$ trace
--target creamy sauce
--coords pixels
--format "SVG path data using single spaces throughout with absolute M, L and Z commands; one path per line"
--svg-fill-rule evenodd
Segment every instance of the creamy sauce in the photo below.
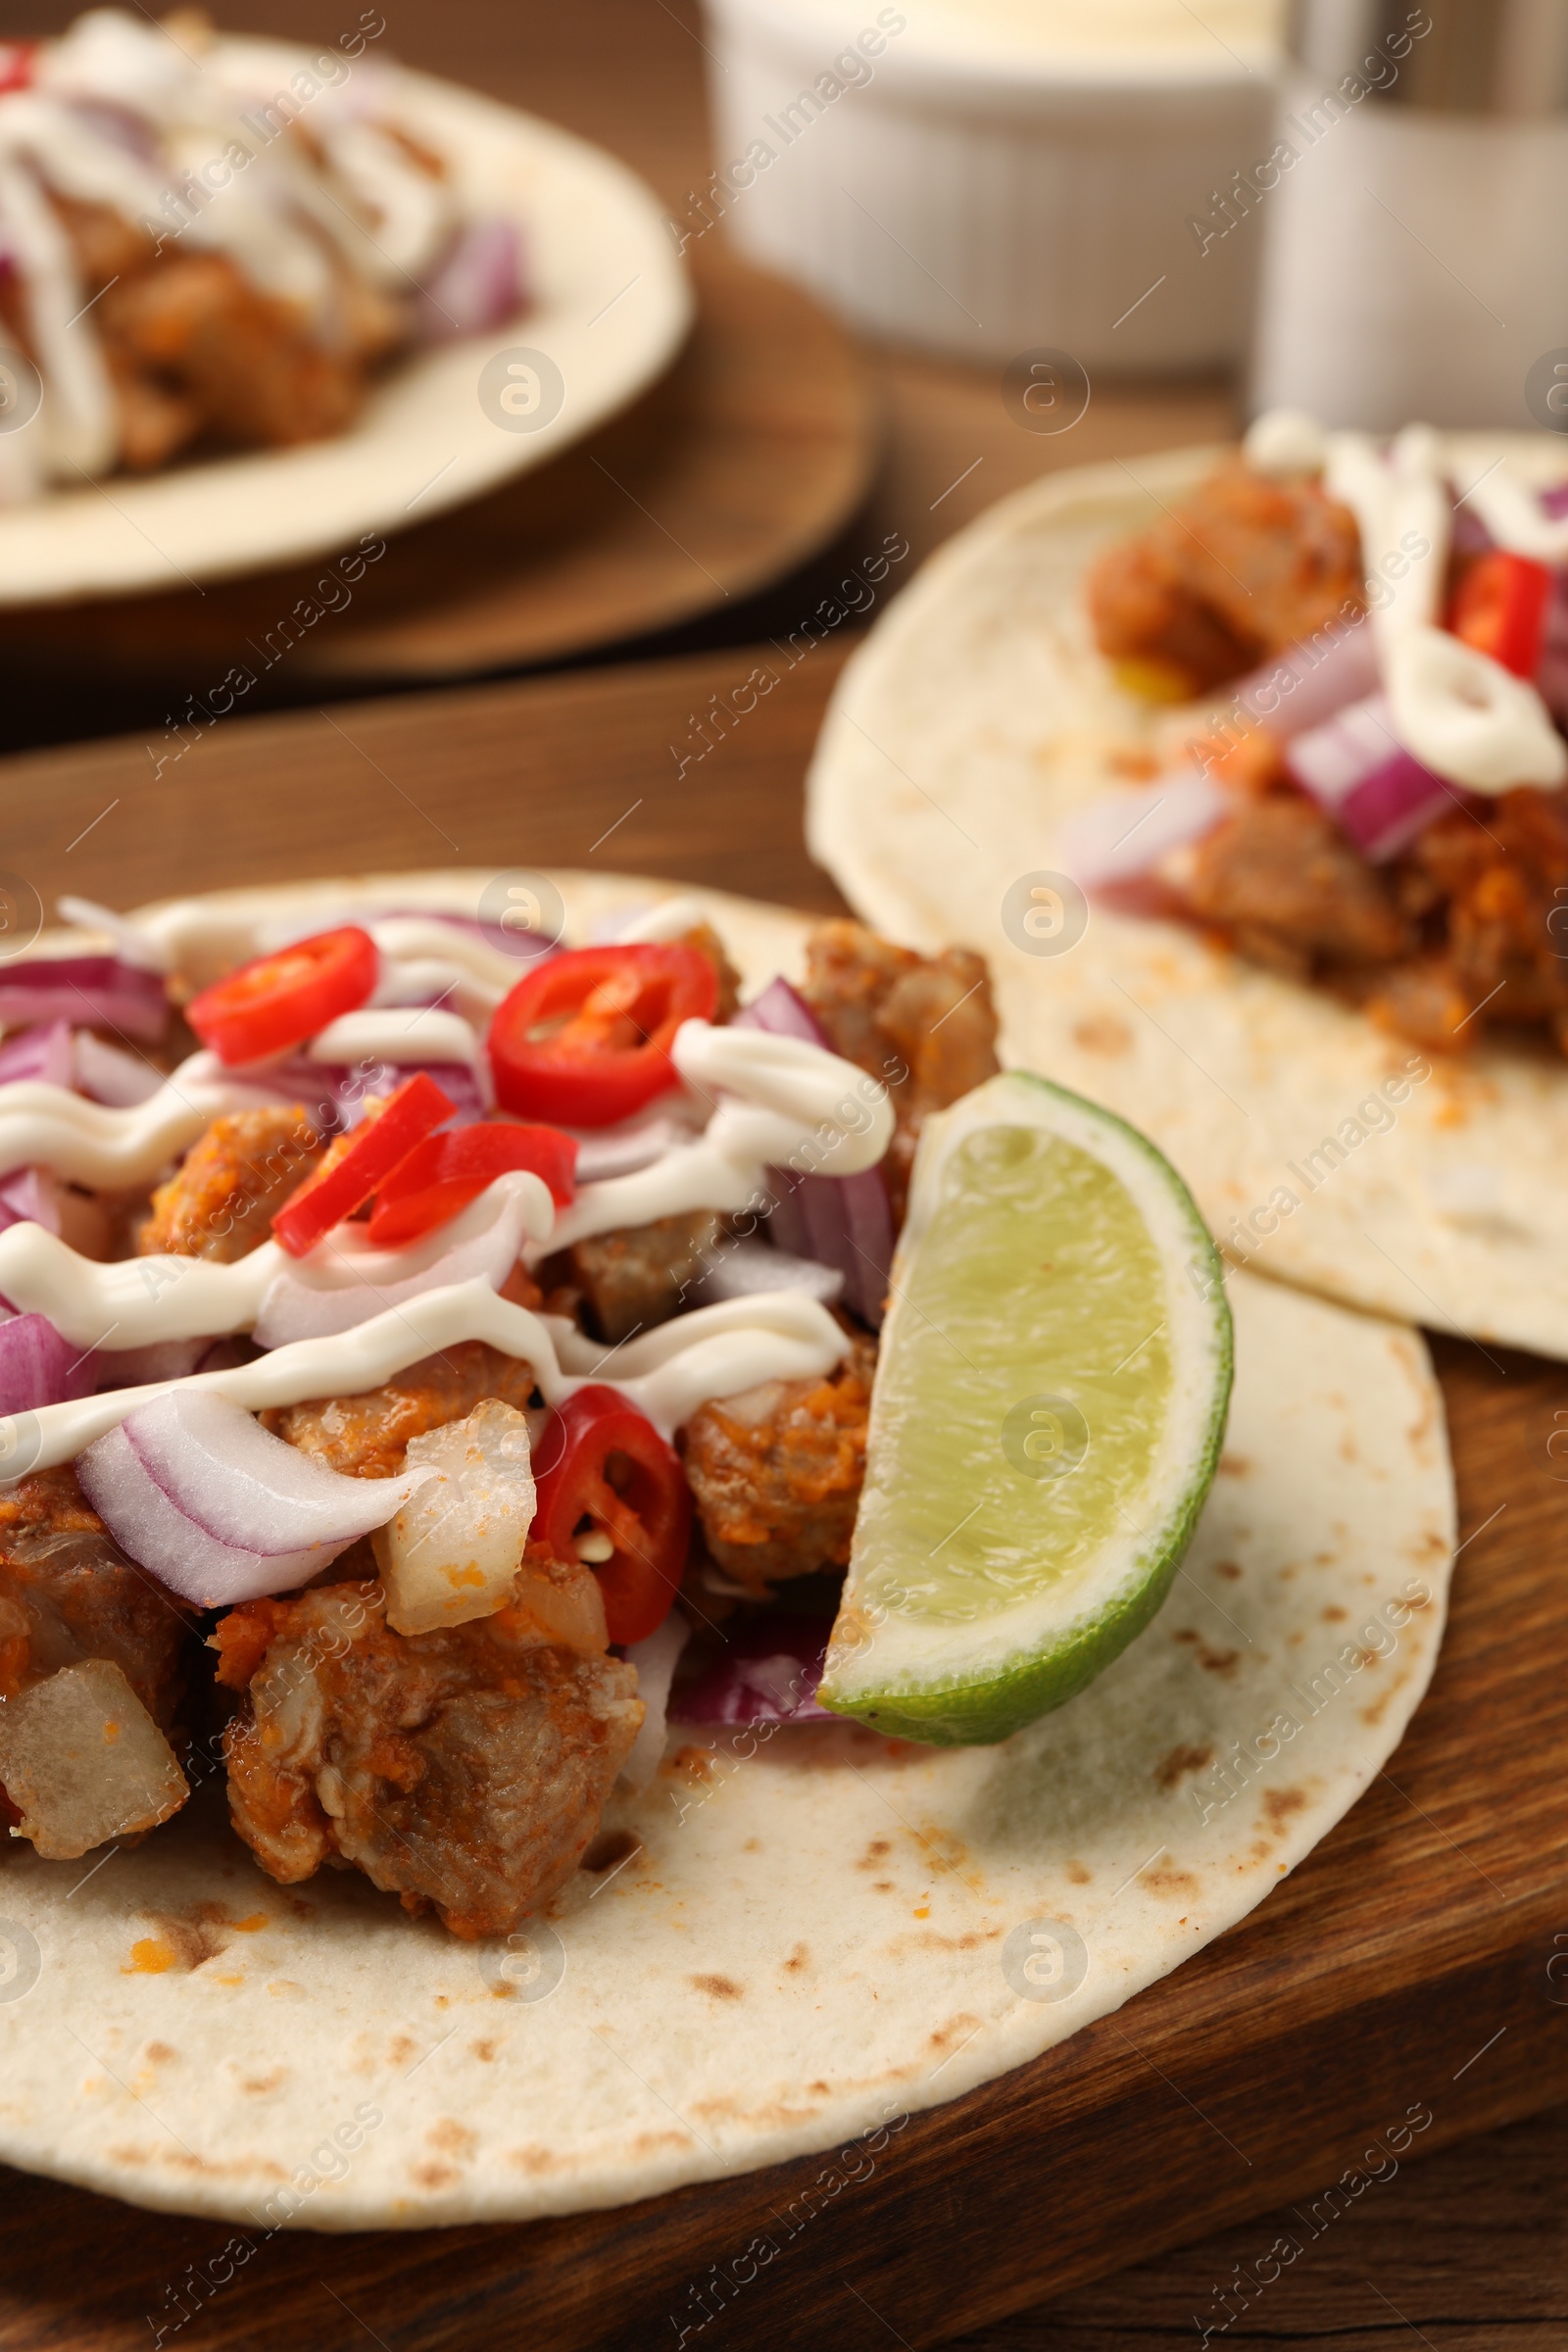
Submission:
M 880 1161 L 892 1137 L 893 1113 L 885 1089 L 844 1060 L 809 1043 L 689 1020 L 677 1033 L 672 1056 L 689 1086 L 718 1100 L 705 1132 L 644 1169 L 584 1186 L 571 1205 L 552 1216 L 546 1188 L 533 1176 L 504 1175 L 457 1218 L 402 1250 L 374 1250 L 355 1227 L 339 1227 L 304 1258 L 293 1260 L 271 1240 L 230 1265 L 191 1257 L 146 1256 L 104 1264 L 81 1256 L 36 1223 L 23 1222 L 0 1233 L 0 1294 L 21 1311 L 46 1313 L 74 1346 L 130 1348 L 172 1340 L 268 1330 L 268 1298 L 276 1284 L 343 1294 L 357 1316 L 368 1316 L 514 1210 L 518 1219 L 512 1254 L 531 1263 L 577 1240 L 694 1209 L 737 1211 L 758 1200 L 769 1166 L 804 1164 L 826 1174 L 852 1175 Z M 198 1089 L 173 1082 L 136 1109 L 112 1111 L 59 1089 L 28 1080 L 0 1088 L 0 1168 L 40 1162 L 81 1183 L 129 1184 L 128 1165 L 143 1164 L 142 1182 L 202 1132 L 214 1108 L 197 1106 Z M 18 1098 L 46 1098 L 43 1112 L 13 1102 Z M 77 1175 L 88 1162 L 112 1173 Z
M 367 1007 L 339 1017 L 320 1031 L 306 1049 L 308 1058 L 321 1064 L 342 1066 L 379 1059 L 400 1066 L 429 1064 L 464 1064 L 488 1073 L 488 1063 L 478 1037 L 468 1021 L 456 1012 L 438 1007 Z
M 1396 436 L 1386 457 L 1367 434 L 1322 432 L 1311 418 L 1291 411 L 1259 416 L 1248 434 L 1244 454 L 1262 470 L 1288 476 L 1322 466 L 1326 491 L 1348 507 L 1357 519 L 1364 571 L 1385 589 L 1371 604 L 1370 619 L 1398 740 L 1413 756 L 1446 781 L 1494 796 L 1523 784 L 1550 789 L 1568 779 L 1568 750 L 1537 689 L 1439 626 L 1452 531 L 1448 451 L 1441 436 L 1425 425 L 1411 425 Z M 1532 554 L 1493 525 L 1493 514 L 1527 539 L 1564 528 L 1540 515 L 1534 496 L 1509 477 L 1506 462 L 1467 494 L 1501 545 Z
M 1279 0 L 1204 0 L 1200 8 L 1186 7 L 1181 0 L 1096 0 L 1087 8 L 1078 0 L 899 0 L 913 33 L 982 53 L 1003 49 L 1037 53 L 1046 57 L 1154 52 L 1225 66 L 1225 48 L 1257 51 L 1272 48 L 1281 36 L 1283 10 Z
M 214 1055 L 203 1051 L 187 1058 L 145 1102 L 122 1109 L 96 1103 L 72 1091 L 33 1079 L 0 1084 L 0 1177 L 26 1166 L 42 1165 L 74 1183 L 114 1191 L 148 1183 L 202 1134 L 213 1117 L 276 1099 L 223 1072 Z
M 499 1298 L 488 1283 L 478 1280 L 434 1291 L 341 1334 L 279 1348 L 251 1364 L 44 1407 L 32 1416 L 0 1416 L 0 1461 L 25 1456 L 29 1469 L 67 1462 L 149 1399 L 174 1387 L 217 1393 L 252 1412 L 373 1389 L 428 1355 L 467 1341 L 483 1341 L 531 1367 L 546 1401 L 554 1406 L 596 1376 L 591 1367 L 573 1374 L 563 1367 L 556 1340 L 562 1325 Z M 850 1341 L 826 1309 L 798 1292 L 725 1303 L 682 1316 L 621 1353 L 615 1385 L 668 1439 L 704 1401 L 742 1393 L 768 1380 L 818 1379 L 845 1356 Z

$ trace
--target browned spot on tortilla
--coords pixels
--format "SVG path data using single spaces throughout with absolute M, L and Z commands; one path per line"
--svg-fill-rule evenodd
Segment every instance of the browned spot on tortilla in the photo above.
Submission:
M 430 2145 L 464 2161 L 471 2160 L 478 2146 L 477 2135 L 467 2127 L 455 2118 L 442 2118 L 427 2131 L 426 2137 Z
M 1176 1787 L 1185 1775 L 1200 1771 L 1213 1762 L 1214 1750 L 1210 1745 L 1200 1747 L 1178 1744 L 1163 1759 L 1156 1768 L 1154 1775 L 1157 1785 L 1165 1790 Z
M 641 1841 L 630 1830 L 620 1829 L 606 1832 L 592 1841 L 584 1854 L 582 1867 L 597 1875 L 623 1863 L 642 1850 Z
M 1244 1572 L 1240 1565 L 1231 1561 L 1215 1562 L 1215 1573 L 1231 1581 L 1241 1580 Z
M 1263 1808 L 1271 1823 L 1277 1830 L 1293 1815 L 1304 1809 L 1308 1800 L 1302 1790 L 1293 1788 L 1264 1791 Z
M 194 2151 L 176 2149 L 164 2151 L 162 2160 L 166 2165 L 184 2171 L 205 2175 L 221 2174 L 226 2168 L 215 2165 Z
M 1356 1464 L 1361 1458 L 1352 1437 L 1348 1433 L 1344 1433 L 1341 1438 L 1338 1450 L 1341 1459 L 1348 1464 Z
M 145 2055 L 149 2062 L 155 2064 L 167 2064 L 174 2061 L 177 2053 L 168 2044 L 160 2040 L 154 2040 L 147 2045 Z
M 160 1933 L 156 1937 L 139 1939 L 132 1947 L 130 1968 L 122 1973 L 191 1972 L 226 1949 L 229 1934 L 236 1925 L 221 1902 L 202 1899 L 175 1913 L 147 1909 L 143 1915 L 153 1920 Z
M 784 1963 L 785 1969 L 795 1974 L 808 1965 L 808 1949 L 804 1943 L 797 1943 Z
M 949 2043 L 960 2042 L 975 2031 L 981 2022 L 970 2013 L 964 2012 L 933 2032 L 929 2037 L 930 2046 L 937 2049 L 945 2049 Z
M 266 2095 L 279 2088 L 287 2078 L 287 2070 L 282 2067 L 275 2067 L 263 2074 L 241 2077 L 241 2088 L 252 2095 Z
M 1144 781 L 1152 780 L 1160 771 L 1160 762 L 1157 756 L 1149 747 L 1134 743 L 1110 749 L 1105 763 L 1112 773 L 1127 778 Z
M 690 2135 L 672 2131 L 665 2130 L 639 2132 L 631 2143 L 634 2154 L 649 2155 L 663 2147 L 672 2146 L 684 2148 L 690 2144 Z
M 1394 1679 L 1391 1685 L 1376 1701 L 1360 1711 L 1362 1720 L 1369 1725 L 1376 1726 L 1381 1720 L 1391 1701 L 1409 1679 L 1409 1672 L 1407 1668 Z
M 1157 1894 L 1181 1895 L 1198 1891 L 1200 1883 L 1192 1873 L 1173 1867 L 1152 1867 L 1138 1874 L 1139 1885 Z
M 559 2160 L 553 2151 L 546 2147 L 535 2145 L 507 2151 L 505 2162 L 537 2178 L 558 2169 Z
M 1253 1857 L 1259 1859 L 1267 1859 L 1272 1849 L 1266 1841 L 1253 1842 L 1250 1851 Z
M 456 2168 L 450 2165 L 436 2162 L 428 2162 L 411 2167 L 411 2176 L 416 2184 L 431 2191 L 439 2190 L 458 2181 L 461 2177 Z
M 712 1761 L 710 1750 L 687 1744 L 678 1749 L 662 1768 L 667 1773 L 678 1773 L 690 1780 L 705 1781 L 711 1777 Z
M 1252 1466 L 1250 1458 L 1241 1455 L 1222 1453 L 1217 1469 L 1221 1475 L 1239 1479 L 1247 1477 L 1250 1473 Z
M 1240 1660 L 1240 1651 L 1213 1649 L 1195 1629 L 1186 1628 L 1175 1631 L 1171 1639 L 1192 1645 L 1199 1663 L 1204 1670 L 1229 1677 Z
M 1066 1875 L 1070 1883 L 1078 1885 L 1086 1885 L 1092 1883 L 1092 1874 L 1079 1860 L 1070 1860 L 1066 1867 Z
M 761 1850 L 761 1841 L 754 1837 L 748 1838 L 744 1843 L 742 1851 L 753 1852 Z
M 389 2053 L 392 2063 L 400 2067 L 418 2052 L 419 2046 L 416 2040 L 404 2034 L 399 2034 L 393 2037 Z
M 695 1975 L 688 1980 L 696 1988 L 716 1999 L 739 2000 L 743 1997 L 743 1988 L 725 1975 Z
M 891 1851 L 891 1842 L 885 1838 L 874 1838 L 869 1842 L 865 1854 L 857 1862 L 857 1868 L 867 1869 L 873 1867 Z
M 826 2095 L 830 2088 L 829 2083 L 823 2081 L 815 2081 L 807 2085 L 809 2092 Z
M 890 1892 L 895 1890 L 893 1882 L 886 1880 L 880 1880 L 871 1883 L 871 1891 Z
M 1113 1057 L 1125 1054 L 1133 1045 L 1132 1034 L 1127 1024 L 1112 1012 L 1093 1015 L 1075 1024 L 1072 1033 L 1075 1042 L 1083 1052 Z
M 1348 1612 L 1342 1607 L 1336 1604 L 1328 1604 L 1321 1613 L 1323 1620 L 1327 1622 L 1337 1622 L 1346 1620 Z
M 482 2037 L 469 2044 L 472 2055 L 484 2063 L 493 2062 L 497 2055 L 498 2045 L 493 2039 Z

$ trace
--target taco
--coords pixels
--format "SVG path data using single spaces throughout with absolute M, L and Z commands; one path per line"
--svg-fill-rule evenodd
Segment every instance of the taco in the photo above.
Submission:
M 1260 419 L 1241 453 L 1204 449 L 1054 476 L 1005 502 L 936 557 L 844 674 L 812 768 L 811 846 L 866 919 L 925 946 L 962 939 L 991 957 L 1009 1054 L 1139 1121 L 1183 1171 L 1219 1244 L 1234 1260 L 1366 1307 L 1559 1356 L 1568 1352 L 1568 1263 L 1551 1174 L 1568 1143 L 1568 463 L 1552 437 L 1400 434 L 1389 448 L 1286 416 Z
M 1133 1130 L 1061 1090 L 997 1072 L 985 966 L 713 896 L 599 878 L 449 874 L 222 894 L 119 917 L 93 907 L 6 970 L 0 1071 L 5 1484 L 0 1485 L 0 1786 L 11 1835 L 0 1891 L 0 2155 L 144 2203 L 231 2216 L 252 2232 L 523 2217 L 619 2201 L 871 2132 L 1016 2065 L 1123 2000 L 1243 1916 L 1352 1802 L 1396 1745 L 1435 1662 L 1452 1549 L 1452 1494 L 1436 1386 L 1414 1334 L 1237 1276 L 1227 1290 L 1185 1189 Z

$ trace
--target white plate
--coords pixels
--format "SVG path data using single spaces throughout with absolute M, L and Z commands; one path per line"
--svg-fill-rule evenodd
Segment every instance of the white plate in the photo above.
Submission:
M 218 580 L 321 554 L 349 552 L 364 535 L 384 536 L 478 496 L 518 472 L 548 462 L 632 401 L 668 364 L 692 322 L 693 299 L 655 197 L 629 171 L 600 150 L 545 122 L 427 75 L 399 72 L 396 84 L 398 115 L 449 160 L 466 205 L 514 216 L 523 233 L 534 307 L 497 331 L 422 351 L 401 363 L 373 393 L 355 427 L 327 441 L 193 465 L 139 479 L 113 477 L 106 486 L 59 490 L 28 506 L 0 512 L 0 605 L 55 603 Z M 560 370 L 564 389 L 559 414 L 536 431 L 504 430 L 479 406 L 478 377 L 494 355 L 515 349 L 544 352 Z M 285 79 L 306 60 L 306 51 L 274 42 L 231 39 L 220 44 L 235 60 Z

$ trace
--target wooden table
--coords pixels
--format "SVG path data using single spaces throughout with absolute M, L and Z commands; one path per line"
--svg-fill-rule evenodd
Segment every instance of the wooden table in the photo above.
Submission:
M 1174 1975 L 1035 2064 L 908 2125 L 888 2167 L 819 2217 L 813 2239 L 704 2332 L 705 2347 L 943 2342 L 985 2324 L 980 2343 L 1102 2344 L 1187 2333 L 1240 2262 L 1251 2277 L 1287 2229 L 1304 2250 L 1255 2300 L 1254 2333 L 1339 2334 L 1396 2326 L 1379 2296 L 1430 2335 L 1475 2282 L 1408 2233 L 1485 2178 L 1522 2197 L 1568 2131 L 1540 2125 L 1380 2184 L 1318 2236 L 1269 2207 L 1311 2199 L 1417 2101 L 1430 2111 L 1427 2151 L 1568 2095 L 1568 1989 L 1547 1969 L 1568 1943 L 1568 1619 L 1558 1568 L 1568 1537 L 1568 1488 L 1544 1448 L 1568 1397 L 1568 1370 L 1442 1342 L 1438 1350 L 1454 1441 L 1463 1538 L 1450 1630 L 1434 1688 L 1386 1777 L 1259 1911 Z M 382 865 L 613 863 L 828 908 L 835 895 L 801 848 L 801 775 L 846 646 L 829 641 L 800 662 L 713 753 L 677 782 L 667 747 L 713 693 L 726 697 L 765 646 L 602 673 L 223 723 L 155 779 L 139 741 L 54 752 L 0 766 L 8 861 L 49 900 L 66 887 L 123 905 L 158 891 Z M 818 2169 L 812 2159 L 638 2206 L 530 2227 L 326 2240 L 291 2233 L 182 2334 L 181 2352 L 350 2345 L 368 2331 L 398 2352 L 528 2336 L 559 2351 L 661 2341 L 692 2279 L 753 2235 Z M 227 2228 L 147 2215 L 12 2175 L 0 2221 L 0 2352 L 44 2341 L 131 2352 L 170 2281 L 224 2244 Z M 1518 2274 L 1486 2271 L 1510 2321 L 1539 2310 L 1550 2240 L 1524 2232 Z M 1097 2287 L 1130 2257 L 1205 2240 Z M 1070 2303 L 1009 2321 L 1030 2298 L 1078 2288 Z

